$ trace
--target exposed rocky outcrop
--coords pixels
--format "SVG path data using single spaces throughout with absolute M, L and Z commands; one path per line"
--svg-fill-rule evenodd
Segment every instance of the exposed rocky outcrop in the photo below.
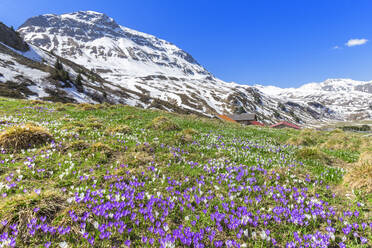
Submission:
M 7 27 L 6 25 L 1 22 L 0 23 L 0 42 L 4 43 L 4 44 L 13 48 L 20 51 L 24 52 L 29 50 L 29 46 L 28 45 L 16 31 L 12 28 Z

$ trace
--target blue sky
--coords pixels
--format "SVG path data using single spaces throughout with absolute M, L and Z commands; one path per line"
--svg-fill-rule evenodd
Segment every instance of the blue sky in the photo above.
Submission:
M 232 81 L 244 84 L 269 84 L 285 87 L 296 87 L 307 82 L 322 81 L 328 78 L 351 78 L 357 80 L 372 80 L 372 1 L 366 0 L 251 0 L 210 1 L 204 0 L 88 0 L 0 0 L 0 21 L 18 28 L 28 17 L 41 14 L 52 13 L 59 14 L 82 10 L 92 10 L 105 13 L 115 19 L 119 24 L 166 39 L 188 52 L 212 73 L 225 81 Z

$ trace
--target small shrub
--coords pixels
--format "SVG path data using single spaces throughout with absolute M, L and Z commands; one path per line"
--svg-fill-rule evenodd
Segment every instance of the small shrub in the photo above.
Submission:
M 294 116 L 294 118 L 295 122 L 300 123 L 301 121 L 301 120 L 298 116 Z
M 98 109 L 97 108 L 95 105 L 87 103 L 82 103 L 78 105 L 80 109 L 84 110 L 85 111 L 94 110 Z
M 97 118 L 93 116 L 89 116 L 87 120 L 90 122 L 96 122 L 101 123 L 102 122 L 101 119 Z
M 179 139 L 182 144 L 185 144 L 190 143 L 194 140 L 193 139 L 192 135 L 188 134 L 180 134 L 177 138 Z
M 67 124 L 63 126 L 62 127 L 61 129 L 63 130 L 67 130 L 70 131 L 74 129 L 76 127 L 72 124 Z
M 59 111 L 66 111 L 66 108 L 62 107 L 58 107 L 54 110 L 61 112 Z
M 83 79 L 80 73 L 79 73 L 75 80 L 75 85 L 79 93 L 80 92 L 84 92 L 83 84 L 82 81 Z
M 69 74 L 64 68 L 62 64 L 58 58 L 54 66 L 54 70 L 51 73 L 52 78 L 58 81 L 61 81 L 65 83 L 67 87 L 70 87 L 69 80 L 70 82 L 70 78 Z
M 91 150 L 94 152 L 98 152 L 105 153 L 107 155 L 111 155 L 113 151 L 108 145 L 102 143 L 102 142 L 98 142 L 91 145 Z
M 130 120 L 135 119 L 137 118 L 133 115 L 128 115 L 123 119 L 126 120 Z M 114 104 L 113 106 L 115 106 Z
M 283 111 L 287 111 L 287 110 L 284 104 L 280 102 L 278 104 L 278 108 L 282 110 Z
M 138 151 L 140 152 L 132 152 L 128 154 L 120 156 L 120 157 L 118 160 L 120 164 L 128 164 L 132 166 L 139 167 L 146 164 L 151 163 L 149 162 L 153 161 L 153 157 L 152 155 L 148 153 L 143 151 Z
M 281 115 L 276 111 L 274 111 L 274 114 L 273 114 L 275 118 L 280 119 L 281 117 Z
M 310 159 L 313 160 L 317 160 L 321 161 L 326 162 L 329 160 L 327 156 L 321 151 L 318 148 L 314 147 L 305 147 L 300 149 L 296 152 L 296 156 L 301 160 L 306 160 Z
M 84 127 L 85 126 L 83 122 L 77 121 L 73 122 L 72 125 L 74 125 L 76 127 Z
M 0 146 L 7 151 L 14 150 L 18 151 L 18 150 L 31 148 L 46 144 L 52 141 L 52 136 L 47 130 L 42 127 L 36 126 L 32 124 L 27 124 L 23 126 L 14 126 L 7 129 L 1 133 L 0 138 Z
M 168 118 L 164 116 L 160 116 L 152 120 L 151 124 L 147 127 L 157 130 L 168 131 L 170 131 L 180 130 L 180 127 L 178 125 Z
M 125 125 L 118 125 L 120 126 L 110 127 L 106 129 L 106 134 L 111 135 L 116 133 L 129 134 L 131 132 L 131 128 L 129 126 Z
M 31 104 L 36 105 L 40 104 L 41 105 L 47 103 L 45 101 L 37 100 L 31 100 L 31 102 L 30 100 Z
M 74 120 L 71 118 L 65 117 L 61 119 L 61 121 L 66 122 L 71 122 Z
M 63 105 L 68 106 L 75 107 L 79 105 L 72 103 L 66 103 Z
M 73 122 L 71 122 L 67 124 L 62 127 L 63 130 L 69 130 L 69 131 L 73 130 L 79 133 L 84 131 L 88 128 L 81 122 L 77 121 Z
M 110 108 L 112 105 L 106 102 L 103 103 L 99 105 L 103 108 Z
M 100 129 L 104 126 L 100 123 L 94 122 L 90 123 L 89 124 L 88 122 L 87 127 L 94 129 Z
M 67 147 L 70 149 L 77 150 L 79 151 L 84 150 L 88 148 L 89 148 L 89 144 L 83 141 L 79 140 L 74 142 L 73 142 Z
M 176 135 L 176 139 L 177 139 L 183 144 L 189 143 L 193 142 L 193 135 L 198 133 L 193 129 L 186 129 L 184 130 L 178 134 Z
M 362 125 L 360 126 L 343 126 L 341 129 L 344 131 L 369 131 L 372 129 L 367 125 Z
M 194 129 L 190 128 L 189 128 L 187 129 L 185 129 L 181 132 L 184 134 L 195 135 L 199 133 Z
M 86 127 L 75 127 L 73 130 L 78 133 L 82 133 L 88 130 L 87 129 Z
M 146 152 L 148 154 L 154 154 L 155 150 L 153 147 L 148 144 L 142 144 L 137 146 L 136 146 L 134 150 L 136 151 L 134 152 Z
M 341 129 L 338 128 L 333 130 L 329 133 L 331 134 L 335 134 L 344 133 L 342 129 Z

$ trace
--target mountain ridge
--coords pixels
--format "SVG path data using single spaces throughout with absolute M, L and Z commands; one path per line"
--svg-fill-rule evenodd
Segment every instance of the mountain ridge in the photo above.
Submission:
M 314 82 L 305 84 L 297 88 L 281 88 L 274 86 L 269 86 L 255 85 L 259 90 L 267 94 L 282 100 L 290 100 L 299 103 L 303 103 L 315 101 L 341 114 L 343 119 L 368 119 L 372 118 L 372 81 L 360 81 L 344 78 L 340 78 L 328 79 L 322 82 Z
M 81 74 L 82 81 L 80 92 L 76 92 L 77 88 L 69 88 L 65 86 L 57 90 L 63 90 L 75 101 L 120 103 L 145 108 L 158 108 L 170 111 L 180 111 L 184 113 L 194 113 L 208 116 L 244 112 L 253 112 L 257 114 L 258 120 L 269 124 L 277 121 L 286 120 L 299 123 L 306 123 L 316 120 L 344 119 L 340 113 L 317 102 L 308 103 L 285 99 L 265 93 L 262 88 L 225 82 L 215 77 L 195 60 L 191 55 L 171 43 L 153 36 L 121 26 L 113 19 L 104 14 L 91 11 L 81 11 L 72 13 L 59 15 L 49 14 L 29 18 L 18 30 L 20 34 L 41 59 L 38 63 L 47 64 L 50 71 L 58 59 L 63 61 L 71 79 L 66 84 L 74 86 L 77 77 Z M 48 95 L 41 85 L 38 93 L 44 96 Z M 8 66 L 8 75 L 18 69 Z M 51 81 L 51 85 L 66 85 L 59 82 Z M 75 91 L 77 99 L 70 95 L 71 91 Z M 97 82 L 94 78 L 101 78 Z M 28 56 L 20 53 L 19 56 Z M 18 80 L 12 77 L 13 82 Z M 40 98 L 40 95 L 34 97 Z

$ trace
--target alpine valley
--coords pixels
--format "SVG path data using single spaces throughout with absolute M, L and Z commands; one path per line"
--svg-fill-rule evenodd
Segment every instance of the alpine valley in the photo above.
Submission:
M 146 108 L 154 108 L 181 113 L 190 113 L 207 116 L 240 112 L 255 112 L 259 121 L 269 123 L 284 120 L 300 123 L 308 123 L 316 121 L 372 119 L 372 82 L 355 81 L 348 79 L 331 79 L 324 82 L 307 84 L 297 89 L 283 89 L 272 86 L 252 86 L 225 82 L 215 77 L 194 59 L 191 55 L 169 42 L 150 35 L 121 26 L 112 19 L 104 14 L 91 11 L 81 11 L 73 13 L 60 15 L 48 14 L 30 18 L 16 31 L 0 23 L 0 96 L 78 103 L 82 102 L 124 104 Z

